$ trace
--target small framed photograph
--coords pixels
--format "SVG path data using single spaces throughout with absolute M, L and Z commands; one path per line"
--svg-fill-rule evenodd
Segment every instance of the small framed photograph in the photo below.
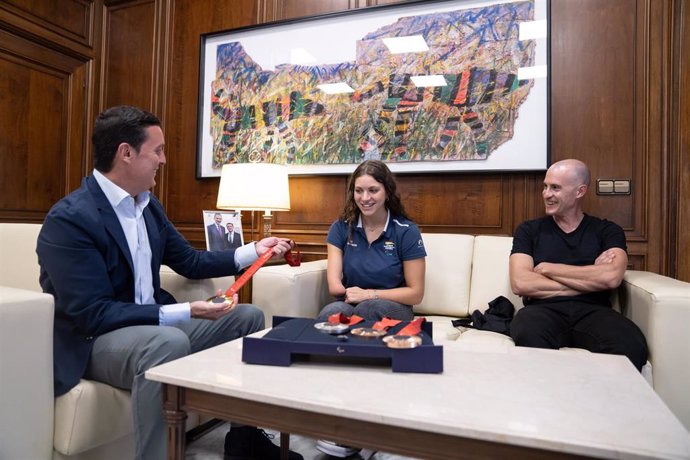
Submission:
M 243 235 L 239 213 L 213 210 L 203 210 L 203 218 L 205 227 L 206 245 L 206 250 L 213 251 L 235 249 L 243 245 Z

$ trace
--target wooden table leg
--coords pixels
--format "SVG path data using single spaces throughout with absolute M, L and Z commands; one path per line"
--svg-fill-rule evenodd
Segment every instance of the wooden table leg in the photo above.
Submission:
M 290 438 L 290 434 L 281 432 L 280 435 L 280 450 L 281 460 L 289 460 L 289 450 Z
M 184 400 L 185 389 L 174 385 L 162 384 L 162 392 L 164 411 L 164 417 L 167 424 L 167 430 L 168 440 L 167 447 L 169 460 L 185 460 L 186 443 L 185 422 L 187 418 L 186 411 L 182 409 Z

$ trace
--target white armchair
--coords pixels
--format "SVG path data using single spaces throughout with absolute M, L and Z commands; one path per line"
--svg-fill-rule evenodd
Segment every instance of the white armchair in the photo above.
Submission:
M 0 223 L 0 459 L 20 459 L 121 460 L 134 457 L 130 393 L 99 382 L 84 380 L 66 394 L 57 398 L 53 398 L 53 325 L 54 305 L 53 296 L 41 292 L 39 281 L 39 269 L 35 247 L 41 224 Z M 207 297 L 217 289 L 225 289 L 234 282 L 234 276 L 208 280 L 189 280 L 178 275 L 164 265 L 161 269 L 161 286 L 181 301 L 197 300 Z M 189 413 L 187 427 L 192 428 L 200 422 L 198 416 Z

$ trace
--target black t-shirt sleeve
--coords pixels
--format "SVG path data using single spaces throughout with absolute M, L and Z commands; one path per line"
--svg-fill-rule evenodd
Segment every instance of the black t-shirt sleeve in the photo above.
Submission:
M 513 242 L 511 251 L 511 255 L 517 253 L 521 253 L 533 256 L 534 254 L 534 239 L 536 223 L 535 221 L 526 221 L 519 225 L 515 231 L 513 237 Z
M 600 232 L 602 244 L 602 252 L 608 249 L 615 248 L 620 248 L 627 252 L 627 245 L 624 231 L 619 225 L 606 219 L 602 219 Z

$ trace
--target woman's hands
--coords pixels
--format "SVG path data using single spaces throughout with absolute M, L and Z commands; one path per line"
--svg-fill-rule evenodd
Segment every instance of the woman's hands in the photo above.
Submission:
M 197 301 L 191 302 L 191 317 L 200 319 L 215 320 L 224 316 L 234 309 L 238 302 L 238 297 L 236 293 L 232 298 L 232 301 L 225 301 L 221 303 L 216 303 L 212 301 Z M 216 292 L 216 297 L 222 296 L 222 292 L 219 288 Z
M 351 287 L 345 289 L 345 295 L 344 302 L 352 304 L 357 304 L 361 302 L 366 300 L 370 300 L 375 298 L 375 291 L 372 289 L 364 289 L 357 287 Z

